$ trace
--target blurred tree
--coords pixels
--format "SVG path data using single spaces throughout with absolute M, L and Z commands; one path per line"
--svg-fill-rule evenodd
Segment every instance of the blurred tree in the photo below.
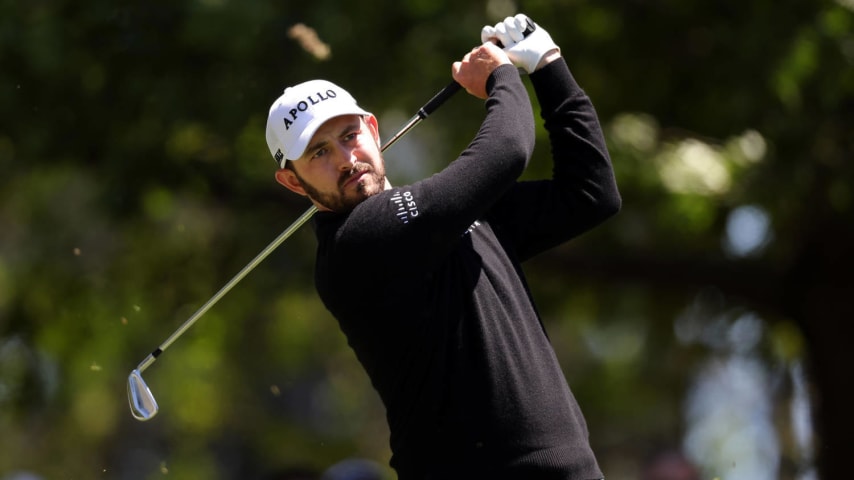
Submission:
M 817 462 L 822 478 L 844 478 L 854 387 L 850 348 L 852 308 L 854 144 L 854 7 L 850 0 L 802 2 L 604 1 L 382 1 L 358 3 L 197 0 L 168 2 L 48 1 L 0 3 L 0 335 L 0 474 L 26 468 L 45 476 L 125 478 L 256 478 L 297 465 L 319 471 L 345 457 L 388 460 L 383 410 L 333 321 L 313 294 L 312 278 L 314 239 L 308 228 L 295 235 L 202 320 L 147 376 L 164 410 L 154 421 L 142 425 L 131 420 L 122 393 L 128 371 L 309 205 L 275 185 L 263 135 L 266 110 L 284 86 L 314 77 L 328 78 L 345 87 L 378 116 L 387 136 L 448 81 L 450 64 L 477 43 L 481 26 L 522 10 L 547 27 L 597 107 L 607 133 L 624 200 L 624 212 L 599 230 L 528 265 L 534 291 L 567 374 L 590 419 L 592 435 L 609 478 L 632 478 L 623 459 L 644 457 L 637 445 L 674 442 L 689 428 L 680 412 L 707 359 L 720 357 L 726 335 L 741 335 L 738 321 L 755 314 L 767 327 L 756 349 L 769 371 L 787 370 L 806 357 L 816 400 Z M 483 113 L 480 102 L 460 94 L 387 154 L 392 182 L 414 180 L 440 168 L 465 146 Z M 779 478 L 801 475 L 793 422 L 775 416 L 782 458 Z M 548 151 L 539 147 L 527 176 L 548 175 Z M 706 343 L 686 341 L 685 324 L 705 320 Z M 772 391 L 778 410 L 793 399 L 794 385 Z

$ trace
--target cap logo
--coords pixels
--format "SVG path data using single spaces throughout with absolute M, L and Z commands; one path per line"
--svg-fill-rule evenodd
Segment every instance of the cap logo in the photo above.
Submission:
M 277 162 L 281 163 L 281 161 L 284 157 L 284 155 L 281 150 L 282 149 L 277 149 L 276 153 L 275 153 L 274 157 Z
M 315 95 L 310 95 L 304 100 L 297 103 L 296 107 L 289 110 L 290 119 L 286 116 L 284 119 L 285 130 L 289 130 L 290 126 L 296 121 L 300 112 L 304 112 L 308 109 L 310 105 L 313 106 L 318 104 L 331 98 L 336 98 L 337 94 L 334 90 L 330 89 L 323 93 L 318 91 Z

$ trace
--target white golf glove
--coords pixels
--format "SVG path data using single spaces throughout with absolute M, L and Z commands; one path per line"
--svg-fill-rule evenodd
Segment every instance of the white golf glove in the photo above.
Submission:
M 555 50 L 561 51 L 547 32 L 524 14 L 517 14 L 516 16 L 508 17 L 502 22 L 498 23 L 493 27 L 488 25 L 482 28 L 481 40 L 485 42 L 497 39 L 508 56 L 515 66 L 522 68 L 529 74 L 535 71 L 542 58 L 548 53 Z M 529 24 L 534 29 L 528 36 L 524 36 L 525 29 L 529 29 Z

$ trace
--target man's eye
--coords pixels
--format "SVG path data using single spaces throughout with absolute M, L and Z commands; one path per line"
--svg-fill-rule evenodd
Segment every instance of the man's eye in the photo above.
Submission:
M 327 152 L 327 149 L 323 148 L 319 148 L 321 149 L 316 150 L 311 157 L 312 159 L 321 157 L 322 156 Z

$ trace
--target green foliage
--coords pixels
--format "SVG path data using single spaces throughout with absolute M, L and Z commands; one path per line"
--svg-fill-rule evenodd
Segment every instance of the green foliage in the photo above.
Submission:
M 294 236 L 215 307 L 145 374 L 163 410 L 151 423 L 135 423 L 127 410 L 124 379 L 133 367 L 309 205 L 277 186 L 262 133 L 268 106 L 286 84 L 324 77 L 344 86 L 379 117 L 386 136 L 399 127 L 383 118 L 404 120 L 449 81 L 450 64 L 480 41 L 480 27 L 522 10 L 548 29 L 599 111 L 624 199 L 623 212 L 604 226 L 526 266 L 550 338 L 589 420 L 592 440 L 609 479 L 640 463 L 645 445 L 678 444 L 690 427 L 682 409 L 705 364 L 733 353 L 725 340 L 749 311 L 768 325 L 750 352 L 770 371 L 808 360 L 824 371 L 837 371 L 816 352 L 838 352 L 835 361 L 846 359 L 841 304 L 816 299 L 850 298 L 850 282 L 836 281 L 851 270 L 854 127 L 854 17 L 850 1 L 781 2 L 595 2 L 590 0 L 513 2 L 387 1 L 351 3 L 193 0 L 157 2 L 0 1 L 0 327 L 0 474 L 27 469 L 48 478 L 254 478 L 296 464 L 320 470 L 348 456 L 388 461 L 384 411 L 341 333 L 313 291 L 313 235 L 308 227 Z M 427 175 L 451 161 L 475 133 L 483 103 L 461 92 L 387 154 L 393 184 Z M 771 224 L 765 243 L 748 253 L 725 249 L 732 212 L 747 204 L 767 214 Z M 775 415 L 782 456 L 779 478 L 793 478 L 805 453 L 792 439 L 792 419 Z M 527 177 L 549 175 L 548 142 L 540 125 L 538 146 Z M 313 29 L 328 58 L 305 46 L 290 31 L 298 23 Z M 792 401 L 792 386 L 770 393 L 777 410 Z M 821 377 L 814 386 L 828 398 L 848 398 Z M 832 428 L 819 422 L 826 443 L 839 441 Z

